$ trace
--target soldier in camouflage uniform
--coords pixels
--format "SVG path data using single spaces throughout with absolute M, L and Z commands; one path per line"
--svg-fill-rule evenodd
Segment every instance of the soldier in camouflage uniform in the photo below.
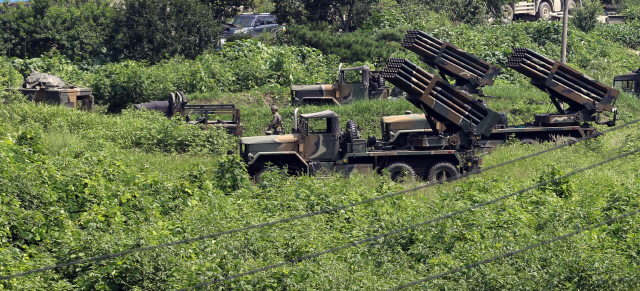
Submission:
M 282 118 L 279 114 L 278 112 L 278 108 L 275 104 L 271 107 L 271 111 L 273 115 L 273 118 L 270 124 L 268 125 L 267 130 L 272 130 L 274 135 L 278 135 L 282 134 Z

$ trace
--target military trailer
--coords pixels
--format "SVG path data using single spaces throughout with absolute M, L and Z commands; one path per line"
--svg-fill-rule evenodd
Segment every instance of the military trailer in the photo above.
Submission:
M 185 94 L 180 91 L 176 93 L 170 93 L 168 101 L 157 101 L 141 104 L 135 104 L 134 108 L 138 110 L 143 109 L 161 111 L 169 118 L 177 114 L 182 115 L 188 124 L 200 124 L 224 128 L 229 133 L 236 136 L 242 136 L 242 125 L 240 122 L 240 110 L 232 104 L 189 104 Z
M 76 109 L 93 110 L 95 103 L 91 88 L 77 88 L 73 86 L 67 87 L 65 83 L 59 78 L 55 76 L 43 73 L 34 72 L 26 77 L 22 88 L 18 88 L 19 92 L 26 96 L 28 100 L 38 103 L 42 102 L 46 103 L 57 104 Z
M 341 63 L 338 72 L 338 80 L 333 84 L 325 84 L 317 83 L 314 85 L 296 85 L 291 87 L 291 103 L 296 104 L 306 104 L 304 103 L 323 104 L 327 103 L 338 105 L 356 100 L 381 99 L 385 99 L 389 97 L 389 89 L 385 84 L 384 79 L 381 78 L 379 72 L 370 70 L 367 65 L 350 68 L 343 68 Z M 347 77 L 347 72 L 359 71 L 361 79 L 356 82 L 351 82 Z
M 613 82 L 613 87 L 620 88 L 624 91 L 633 93 L 640 98 L 640 68 L 638 69 L 632 70 L 632 73 L 623 75 L 615 76 Z
M 514 137 L 525 143 L 532 143 L 536 141 L 549 141 L 560 138 L 575 139 L 594 134 L 597 130 L 588 123 L 594 122 L 611 126 L 615 125 L 617 111 L 613 106 L 619 92 L 559 62 L 546 58 L 531 50 L 515 48 L 507 65 L 531 78 L 531 84 L 548 93 L 559 113 L 553 114 L 539 114 L 534 116 L 534 122 L 515 126 L 509 126 L 507 113 L 501 113 L 501 120 L 494 127 L 490 135 L 482 139 L 481 144 L 486 147 L 492 147 Z M 410 30 L 401 45 L 420 56 L 422 61 L 439 70 L 442 81 L 449 83 L 447 76 L 455 81 L 455 88 L 483 96 L 482 87 L 492 85 L 501 68 L 490 64 L 448 43 L 431 36 L 421 31 Z M 412 131 L 417 134 L 419 122 L 402 129 L 400 124 L 393 125 L 403 136 Z M 609 119 L 601 114 L 605 111 L 613 113 L 613 117 Z M 405 139 L 395 136 L 396 147 Z M 568 104 L 569 108 L 564 108 L 561 102 Z

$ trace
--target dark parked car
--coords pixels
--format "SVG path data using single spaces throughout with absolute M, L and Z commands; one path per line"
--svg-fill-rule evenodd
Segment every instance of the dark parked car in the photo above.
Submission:
M 268 13 L 244 13 L 235 17 L 231 23 L 224 25 L 226 26 L 222 33 L 220 45 L 223 45 L 227 38 L 236 35 L 251 34 L 251 36 L 256 36 L 262 33 L 270 33 L 274 34 L 278 31 L 285 31 L 285 27 L 277 24 L 277 19 L 275 16 Z

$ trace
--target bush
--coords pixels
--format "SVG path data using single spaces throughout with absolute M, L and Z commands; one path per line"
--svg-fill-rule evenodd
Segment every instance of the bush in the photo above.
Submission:
M 126 0 L 117 5 L 117 12 L 113 19 L 115 24 L 112 32 L 113 38 L 112 49 L 119 59 L 143 60 L 153 63 L 178 55 L 184 56 L 188 58 L 194 58 L 217 43 L 221 29 L 220 23 L 215 20 L 216 16 L 210 6 L 199 0 Z
M 627 47 L 634 49 L 640 49 L 640 22 L 633 22 L 626 24 L 599 24 L 591 31 L 604 39 L 605 39 L 617 42 Z
M 402 40 L 405 30 L 401 28 L 382 29 L 374 32 L 360 31 L 342 34 L 336 34 L 326 31 L 313 30 L 309 27 L 305 26 L 295 26 L 287 29 L 287 34 L 292 35 L 294 42 L 293 44 L 298 46 L 307 45 L 315 48 L 321 51 L 326 55 L 333 54 L 340 56 L 341 60 L 345 62 L 362 62 L 385 63 L 390 56 L 401 49 L 399 42 Z
M 598 23 L 597 17 L 603 13 L 603 7 L 602 3 L 598 0 L 584 0 L 581 6 L 578 6 L 572 14 L 571 23 L 578 28 L 584 32 L 588 32 L 595 28 Z
M 31 5 L 28 9 L 21 4 L 15 8 L 7 8 L 7 1 L 3 5 L 4 14 L 0 14 L 0 42 L 0 54 L 7 55 L 11 49 L 11 55 L 23 58 L 30 58 L 37 57 L 54 49 L 71 59 L 77 61 L 109 57 L 108 49 L 112 26 L 111 23 L 114 10 L 109 1 L 89 1 L 67 0 L 60 1 L 40 0 L 30 1 Z

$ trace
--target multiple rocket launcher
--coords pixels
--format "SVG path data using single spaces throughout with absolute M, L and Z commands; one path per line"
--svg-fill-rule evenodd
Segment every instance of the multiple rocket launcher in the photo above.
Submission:
M 432 67 L 436 68 L 442 73 L 442 77 L 449 76 L 455 78 L 456 84 L 465 87 L 466 91 L 472 93 L 476 93 L 478 87 L 493 85 L 495 79 L 499 73 L 500 67 L 491 64 L 449 43 L 436 38 L 424 32 L 417 30 L 409 30 L 405 36 L 401 44 L 404 47 L 420 56 L 422 61 Z
M 541 55 L 530 49 L 522 48 L 514 48 L 514 52 L 510 56 L 507 62 L 507 66 L 524 75 L 532 79 L 531 84 L 550 95 L 560 114 L 568 114 L 580 111 L 586 109 L 592 113 L 599 113 L 605 111 L 611 112 L 619 94 L 619 91 L 603 84 L 558 61 L 553 60 Z M 564 110 L 554 98 L 559 100 L 568 104 L 569 108 Z M 583 121 L 593 121 L 588 118 Z
M 489 136 L 493 125 L 499 121 L 500 115 L 488 109 L 466 92 L 452 87 L 439 77 L 429 73 L 408 60 L 394 58 L 389 60 L 387 67 L 382 73 L 382 77 L 407 93 L 406 100 L 445 125 L 450 130 L 467 132 Z
M 421 31 L 409 30 L 402 42 L 402 46 L 419 55 L 422 61 L 439 70 L 442 77 L 433 75 L 406 59 L 390 59 L 382 75 L 388 81 L 408 93 L 406 99 L 428 115 L 445 124 L 448 130 L 454 124 L 454 130 L 468 131 L 486 136 L 491 135 L 491 127 L 496 124 L 497 114 L 484 106 L 467 92 L 478 93 L 477 87 L 492 85 L 501 68 L 491 64 L 449 43 L 440 40 Z M 595 114 L 604 111 L 615 112 L 613 106 L 618 96 L 619 92 L 561 63 L 545 57 L 529 49 L 515 48 L 506 65 L 532 79 L 531 84 L 548 93 L 562 116 L 556 120 L 568 121 L 573 123 L 598 120 Z M 455 77 L 456 86 L 450 85 L 445 76 Z M 563 109 L 558 100 L 568 104 L 569 108 Z M 549 120 L 549 116 L 558 116 L 546 114 L 544 119 Z

